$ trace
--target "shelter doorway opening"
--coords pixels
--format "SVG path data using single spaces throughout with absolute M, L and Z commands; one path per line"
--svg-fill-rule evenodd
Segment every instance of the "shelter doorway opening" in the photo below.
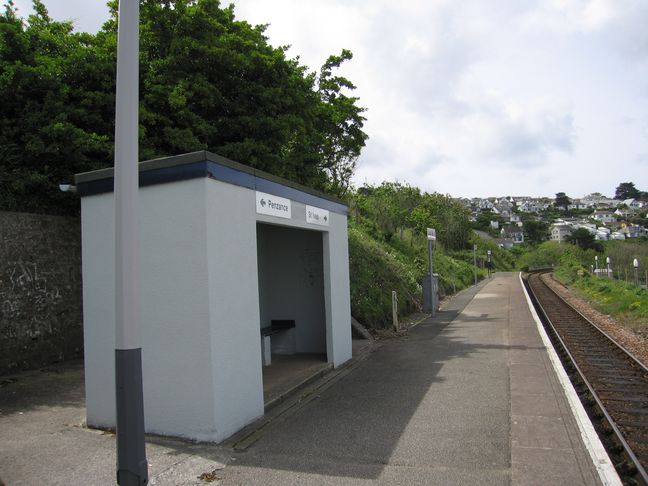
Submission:
M 267 403 L 327 367 L 326 310 L 324 281 L 323 233 L 314 231 L 261 223 L 257 223 L 257 250 L 259 297 L 261 362 L 263 374 L 264 402 Z

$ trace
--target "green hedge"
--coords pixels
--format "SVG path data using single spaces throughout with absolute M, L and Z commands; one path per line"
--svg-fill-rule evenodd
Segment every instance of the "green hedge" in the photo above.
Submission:
M 404 315 L 417 311 L 421 306 L 422 290 L 417 281 L 415 270 L 398 259 L 388 246 L 373 239 L 358 227 L 350 226 L 349 231 L 349 251 L 352 315 L 363 324 L 375 329 L 391 326 L 392 312 L 391 294 L 394 289 L 398 295 L 399 307 L 399 314 Z

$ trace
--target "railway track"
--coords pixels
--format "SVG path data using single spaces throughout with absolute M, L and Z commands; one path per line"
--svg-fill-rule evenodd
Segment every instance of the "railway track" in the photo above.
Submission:
M 625 484 L 648 486 L 648 386 L 648 369 L 593 323 L 565 302 L 542 281 L 542 272 L 528 274 L 527 286 L 540 316 L 589 414 L 621 477 Z

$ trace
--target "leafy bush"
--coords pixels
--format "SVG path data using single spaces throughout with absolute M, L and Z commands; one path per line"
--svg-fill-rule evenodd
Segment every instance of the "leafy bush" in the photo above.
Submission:
M 526 271 L 541 268 L 547 268 L 556 267 L 563 265 L 579 266 L 587 270 L 590 268 L 590 262 L 593 262 L 595 253 L 593 250 L 584 250 L 574 245 L 563 243 L 558 243 L 553 241 L 549 241 L 541 244 L 534 250 L 521 255 L 518 261 L 518 268 Z
M 374 239 L 360 227 L 350 224 L 349 233 L 349 254 L 351 293 L 351 303 L 352 315 L 362 323 L 370 328 L 382 328 L 390 326 L 392 313 L 391 292 L 395 290 L 398 296 L 398 306 L 399 314 L 407 314 L 421 309 L 421 288 L 417 281 L 415 269 L 399 260 L 388 247 Z
M 420 283 L 428 271 L 428 256 L 426 236 L 414 234 L 410 229 L 404 231 L 402 239 L 397 232 L 388 239 L 384 239 L 370 220 L 364 219 L 359 220 L 349 219 L 349 253 L 352 315 L 366 326 L 376 329 L 390 326 L 392 317 L 391 298 L 392 289 L 397 292 L 399 301 L 399 316 L 422 310 L 422 289 Z M 433 256 L 434 271 L 439 274 L 439 291 L 441 298 L 474 284 L 473 251 L 469 250 L 446 251 L 440 244 L 435 244 Z M 508 252 L 500 248 L 492 242 L 478 241 L 478 278 L 483 279 L 486 275 L 484 264 L 487 250 L 491 249 L 495 270 L 511 270 L 514 265 L 514 257 Z

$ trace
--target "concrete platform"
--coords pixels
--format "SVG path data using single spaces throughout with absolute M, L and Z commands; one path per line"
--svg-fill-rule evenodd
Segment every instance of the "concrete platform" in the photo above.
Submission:
M 280 485 L 337 484 L 402 484 L 579 485 L 616 484 L 613 476 L 599 476 L 608 466 L 593 458 L 584 443 L 592 444 L 566 394 L 528 306 L 517 274 L 500 274 L 453 297 L 433 319 L 426 319 L 401 338 L 362 345 L 362 359 L 326 375 L 302 389 L 289 406 L 280 405 L 274 419 L 266 423 L 242 453 L 224 445 L 190 443 L 158 437 L 146 437 L 152 484 L 276 484 Z M 23 484 L 100 485 L 114 483 L 115 436 L 79 427 L 84 416 L 82 367 L 78 364 L 44 372 L 36 371 L 0 380 L 0 477 L 9 485 Z M 313 370 L 324 363 L 304 363 L 304 370 Z
M 237 453 L 222 474 L 224 484 L 451 484 L 580 485 L 615 484 L 614 477 L 601 479 L 583 437 L 527 303 L 517 273 L 501 274 L 456 296 L 433 318 L 424 321 L 403 338 L 386 343 L 352 372 L 264 430 L 261 438 L 244 453 Z

